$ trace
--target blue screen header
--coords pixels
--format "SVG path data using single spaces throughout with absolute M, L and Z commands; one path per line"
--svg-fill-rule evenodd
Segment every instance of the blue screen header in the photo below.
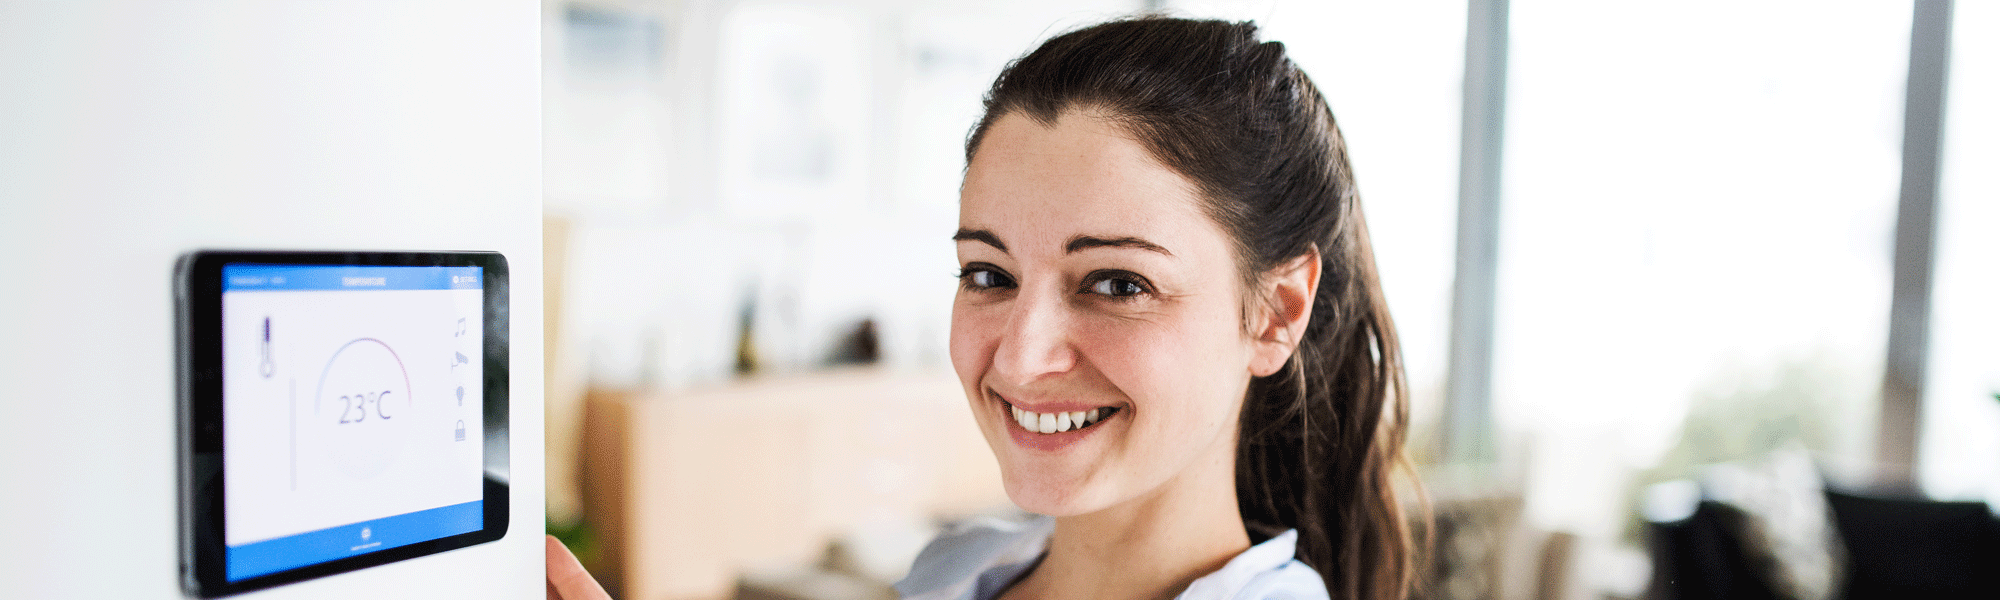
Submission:
M 221 268 L 223 292 L 242 291 L 421 290 L 483 289 L 483 269 L 478 267 L 380 266 L 270 264 L 227 264 Z

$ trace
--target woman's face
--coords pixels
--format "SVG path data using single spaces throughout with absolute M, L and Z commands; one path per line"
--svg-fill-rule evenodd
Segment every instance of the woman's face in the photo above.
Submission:
M 1015 114 L 1002 117 L 987 131 L 968 168 L 962 192 L 957 252 L 963 273 L 953 312 L 951 356 L 978 423 L 997 457 L 1011 500 L 1029 511 L 1059 516 L 1089 513 L 1130 501 L 1232 476 L 1241 401 L 1252 373 L 1253 342 L 1245 332 L 1236 264 L 1227 235 L 1203 213 L 1192 182 L 1155 161 L 1144 147 L 1105 119 L 1067 111 L 1053 128 Z

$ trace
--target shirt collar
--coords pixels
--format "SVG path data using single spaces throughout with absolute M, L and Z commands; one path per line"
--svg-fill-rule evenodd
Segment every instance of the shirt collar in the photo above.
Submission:
M 1178 598 L 1229 598 L 1249 584 L 1252 579 L 1260 574 L 1278 569 L 1295 558 L 1297 530 L 1287 530 L 1282 533 L 1254 546 L 1235 557 L 1219 570 L 1193 581 Z

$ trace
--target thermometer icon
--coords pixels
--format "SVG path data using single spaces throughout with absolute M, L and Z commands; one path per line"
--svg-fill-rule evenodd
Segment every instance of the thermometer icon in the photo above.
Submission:
M 275 373 L 275 367 L 273 361 L 271 343 L 271 320 L 268 316 L 264 318 L 263 329 L 263 337 L 261 347 L 261 362 L 258 370 L 263 377 L 269 378 Z

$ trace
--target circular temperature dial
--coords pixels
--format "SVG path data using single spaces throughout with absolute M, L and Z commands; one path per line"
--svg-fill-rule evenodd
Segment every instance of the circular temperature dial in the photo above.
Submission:
M 332 355 L 324 369 L 317 388 L 314 415 L 306 429 L 312 430 L 319 451 L 344 474 L 356 479 L 369 479 L 379 474 L 391 464 L 401 448 L 405 427 L 414 420 L 409 413 L 414 405 L 407 370 L 397 354 L 388 344 L 373 338 L 359 338 L 346 343 Z

